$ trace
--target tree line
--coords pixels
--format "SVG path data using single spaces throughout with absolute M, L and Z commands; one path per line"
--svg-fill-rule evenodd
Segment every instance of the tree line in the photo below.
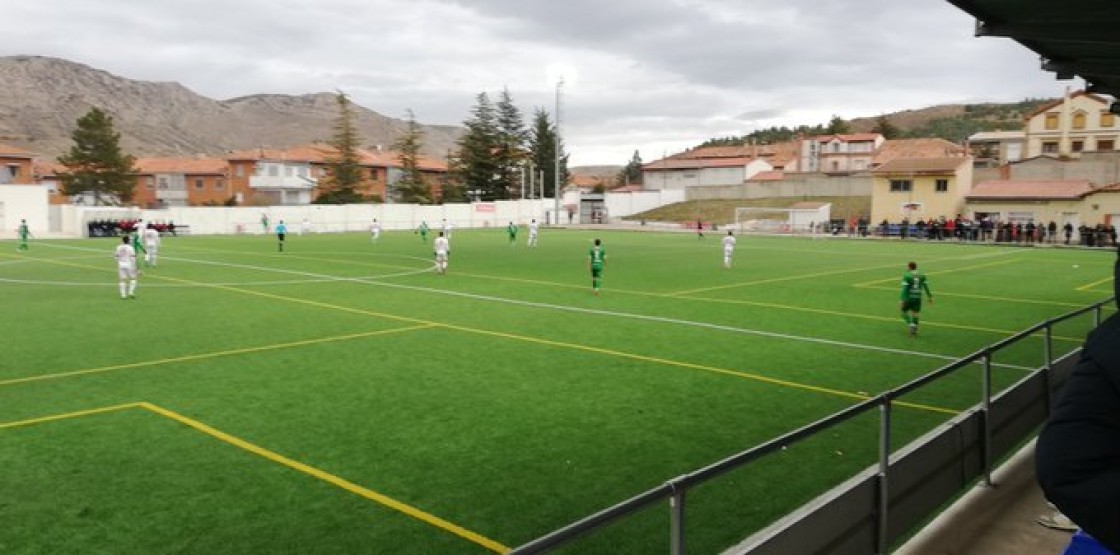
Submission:
M 568 158 L 555 124 L 546 110 L 539 107 L 534 110 L 532 123 L 528 126 L 507 88 L 502 90 L 497 102 L 492 102 L 486 92 L 479 93 L 455 150 L 446 153 L 448 170 L 435 185 L 426 179 L 420 168 L 424 133 L 411 109 L 406 110 L 405 129 L 392 145 L 401 167 L 387 187 L 388 200 L 409 203 L 431 204 L 474 200 L 489 201 L 555 195 L 557 183 L 562 187 L 569 181 Z M 71 135 L 73 146 L 57 160 L 67 169 L 59 174 L 63 195 L 89 195 L 96 204 L 124 204 L 132 201 L 135 188 L 135 158 L 120 148 L 120 135 L 114 128 L 112 116 L 95 107 L 78 119 Z M 336 95 L 338 109 L 327 144 L 335 150 L 325 162 L 329 173 L 318 184 L 318 194 L 313 202 L 325 204 L 380 202 L 385 199 L 367 197 L 359 190 L 363 180 L 360 150 L 363 142 L 355 122 L 356 116 L 348 96 L 339 90 Z

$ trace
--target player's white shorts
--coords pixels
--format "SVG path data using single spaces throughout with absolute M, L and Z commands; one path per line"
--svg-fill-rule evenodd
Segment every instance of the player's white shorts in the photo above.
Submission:
M 145 243 L 145 251 L 150 254 L 154 255 L 158 253 L 159 247 L 158 243 Z
M 120 279 L 137 279 L 137 271 L 134 265 L 118 265 L 118 274 Z
M 448 253 L 445 251 L 437 251 L 435 254 L 435 261 L 441 264 L 447 262 L 448 258 Z
M 729 258 L 733 255 L 734 249 L 729 248 L 725 248 L 724 251 L 724 256 Z

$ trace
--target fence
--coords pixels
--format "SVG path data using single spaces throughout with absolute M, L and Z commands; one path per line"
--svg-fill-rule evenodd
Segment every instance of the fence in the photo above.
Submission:
M 990 485 L 994 464 L 1030 436 L 1049 414 L 1051 398 L 1073 366 L 1076 350 L 1056 360 L 1053 355 L 1053 326 L 1092 312 L 1095 326 L 1100 324 L 1102 307 L 1113 303 L 1111 298 L 1036 325 L 885 393 L 730 457 L 672 480 L 514 549 L 510 553 L 521 555 L 549 552 L 578 537 L 635 514 L 656 503 L 669 500 L 669 553 L 679 555 L 686 553 L 685 520 L 687 491 L 715 478 L 872 411 L 879 411 L 879 463 L 836 487 L 775 524 L 755 534 L 730 551 L 745 554 L 817 553 L 846 554 L 887 553 L 889 546 L 900 541 L 978 478 Z M 982 399 L 979 404 L 892 455 L 892 405 L 898 398 L 974 364 L 983 365 Z M 992 395 L 992 368 L 994 355 L 1040 332 L 1043 336 L 1043 366 L 999 395 Z

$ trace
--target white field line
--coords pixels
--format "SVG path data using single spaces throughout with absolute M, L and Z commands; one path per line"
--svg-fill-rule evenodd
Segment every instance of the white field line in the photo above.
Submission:
M 429 293 L 543 309 L 662 323 L 685 326 L 779 339 L 812 343 L 844 348 L 873 351 L 897 355 L 912 356 L 948 361 L 957 360 L 961 357 L 926 352 L 898 349 L 848 342 L 728 326 L 717 324 L 665 317 L 568 306 L 460 292 L 380 281 L 373 279 L 353 277 L 340 277 L 308 272 L 243 264 L 201 260 L 176 257 L 172 258 L 164 257 L 168 259 L 199 264 L 301 275 L 321 279 L 331 278 L 335 281 L 345 281 L 375 285 L 385 287 Z M 998 363 L 993 363 L 993 366 L 1028 371 L 1034 370 L 1026 366 Z

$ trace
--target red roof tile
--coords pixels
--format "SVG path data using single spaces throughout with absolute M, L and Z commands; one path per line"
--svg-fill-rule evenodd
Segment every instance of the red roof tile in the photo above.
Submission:
M 920 174 L 949 173 L 953 172 L 963 164 L 967 163 L 970 159 L 963 157 L 931 157 L 929 158 L 895 158 L 871 170 L 875 174 L 890 174 L 911 173 Z
M 972 200 L 998 200 L 1027 199 L 1074 200 L 1079 199 L 1094 191 L 1090 182 L 1085 179 L 1075 181 L 987 181 L 976 184 L 966 198 Z
M 774 170 L 772 171 L 766 171 L 760 172 L 748 179 L 748 181 L 755 182 L 767 182 L 782 181 L 784 178 L 784 171 Z
M 876 152 L 872 162 L 873 165 L 880 165 L 896 158 L 940 158 L 952 156 L 962 156 L 966 153 L 963 146 L 938 138 L 923 138 L 919 139 L 895 139 L 885 141 Z
M 34 158 L 35 154 L 29 151 L 9 145 L 4 144 L 0 144 L 0 156 L 11 158 Z
M 194 174 L 225 174 L 229 168 L 227 160 L 220 158 L 137 158 L 134 164 L 136 173 L 143 174 L 171 173 Z

